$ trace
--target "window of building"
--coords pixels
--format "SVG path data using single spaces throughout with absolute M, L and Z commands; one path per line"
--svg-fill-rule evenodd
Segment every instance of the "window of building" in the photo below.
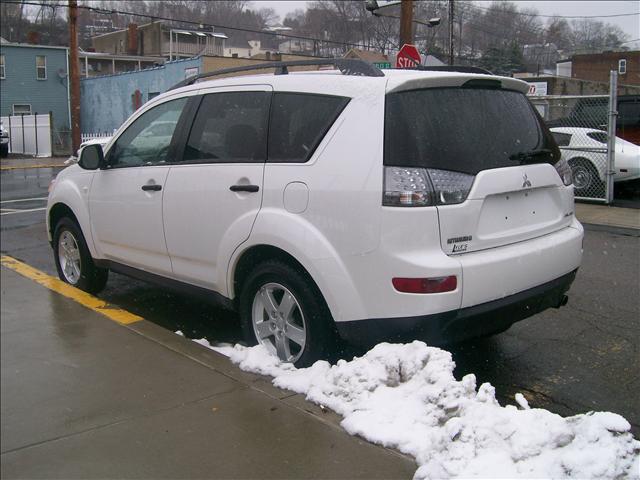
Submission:
M 0 79 L 5 79 L 5 55 L 0 55 Z
M 627 67 L 627 63 L 626 59 L 621 59 L 619 60 L 618 69 L 618 73 L 622 75 L 622 74 L 626 74 Z
M 47 76 L 46 69 L 46 56 L 41 55 L 37 55 L 36 58 L 36 76 L 37 80 L 46 80 Z
M 13 104 L 13 115 L 29 115 L 32 113 L 31 110 L 31 105 L 29 104 Z
M 225 92 L 204 96 L 193 124 L 185 150 L 183 159 L 187 162 L 230 163 L 265 162 L 267 150 L 267 130 L 270 94 L 266 92 Z

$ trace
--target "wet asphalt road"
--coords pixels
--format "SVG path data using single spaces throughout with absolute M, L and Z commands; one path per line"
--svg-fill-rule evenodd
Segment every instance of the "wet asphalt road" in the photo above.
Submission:
M 593 410 L 613 411 L 622 415 L 630 422 L 635 436 L 640 434 L 640 237 L 587 229 L 584 245 L 585 249 L 583 264 L 569 293 L 569 305 L 558 310 L 552 309 L 517 324 L 503 334 L 449 347 L 457 364 L 456 375 L 475 373 L 478 383 L 489 382 L 494 384 L 499 401 L 512 403 L 515 392 L 522 392 L 533 407 L 541 407 L 566 416 Z M 240 339 L 240 330 L 235 314 L 181 295 L 112 273 L 106 288 L 99 297 L 174 331 L 179 329 L 192 338 L 206 337 L 211 341 L 234 343 Z M 46 237 L 43 208 L 50 178 L 58 169 L 7 170 L 1 173 L 1 215 L 0 242 L 2 253 L 10 255 L 48 273 L 56 275 L 52 254 Z M 362 352 L 343 346 L 340 354 L 346 358 Z

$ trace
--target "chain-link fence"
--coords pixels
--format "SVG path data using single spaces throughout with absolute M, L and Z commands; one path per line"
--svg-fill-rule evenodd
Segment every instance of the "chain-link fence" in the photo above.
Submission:
M 561 150 L 563 158 L 568 161 L 573 173 L 575 197 L 579 198 L 603 201 L 607 201 L 608 142 L 609 96 L 604 95 L 592 96 L 543 96 L 531 97 L 530 100 L 544 118 Z
M 65 156 L 73 154 L 72 147 L 72 138 L 71 131 L 67 128 L 54 128 L 52 131 L 52 138 L 53 142 L 52 147 L 54 156 Z

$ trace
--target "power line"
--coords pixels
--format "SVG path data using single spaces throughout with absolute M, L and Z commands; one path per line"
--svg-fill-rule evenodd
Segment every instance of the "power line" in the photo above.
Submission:
M 297 35 L 279 33 L 240 27 L 234 27 L 223 25 L 172 18 L 154 15 L 131 12 L 107 8 L 93 7 L 86 5 L 78 5 L 77 9 L 82 9 L 100 14 L 113 14 L 147 18 L 154 20 L 161 20 L 169 22 L 211 27 L 226 30 L 230 30 L 291 39 L 306 40 L 316 42 L 343 46 L 367 48 L 364 43 L 341 42 Z M 68 5 L 62 5 L 29 1 L 13 0 L 2 0 L 3 3 L 28 5 L 53 8 L 68 8 Z
M 536 13 L 532 13 L 516 11 L 500 10 L 501 13 L 506 13 L 514 15 L 519 15 L 532 17 L 551 18 L 578 19 L 612 18 L 617 17 L 637 16 L 640 15 L 640 12 L 619 14 L 599 15 L 588 16 L 580 15 L 576 16 L 558 15 L 544 15 Z M 478 5 L 474 5 L 475 7 L 486 11 L 493 10 L 491 7 L 486 7 Z

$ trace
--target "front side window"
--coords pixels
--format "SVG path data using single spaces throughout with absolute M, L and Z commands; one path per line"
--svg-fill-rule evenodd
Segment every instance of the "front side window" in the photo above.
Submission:
M 5 69 L 5 55 L 0 55 L 0 79 L 4 79 L 6 78 Z
M 46 56 L 38 55 L 36 57 L 36 78 L 39 80 L 46 80 L 47 76 L 46 69 Z
M 187 141 L 183 161 L 188 162 L 233 163 L 265 162 L 267 150 L 267 127 L 270 93 L 266 92 L 245 92 L 218 93 L 205 95 L 200 105 Z
M 590 138 L 600 143 L 607 143 L 608 141 L 608 136 L 606 132 L 588 132 L 587 135 Z
M 346 106 L 350 99 L 344 97 L 297 93 L 274 93 L 272 105 L 269 138 L 269 162 L 307 162 L 329 129 Z
M 119 136 L 109 154 L 108 167 L 128 167 L 163 164 L 169 161 L 170 148 L 174 132 L 187 100 L 186 97 L 166 102 L 147 111 L 139 117 Z
M 384 165 L 389 166 L 427 168 L 454 171 L 474 175 L 483 170 L 520 165 L 520 163 L 555 162 L 561 157 L 557 145 L 523 93 L 509 90 L 477 88 L 434 88 L 401 92 L 389 94 L 386 100 Z

